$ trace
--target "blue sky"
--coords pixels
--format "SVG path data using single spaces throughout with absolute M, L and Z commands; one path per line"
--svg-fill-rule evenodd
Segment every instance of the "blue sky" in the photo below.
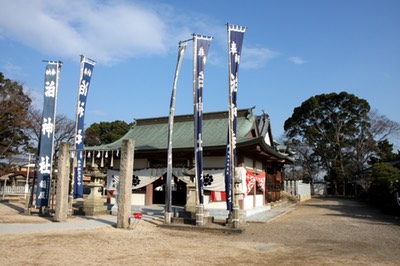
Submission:
M 237 0 L 202 1 L 176 0 L 108 1 L 102 0 L 37 0 L 0 0 L 0 71 L 7 77 L 21 82 L 39 108 L 43 102 L 44 73 L 45 65 L 42 60 L 63 60 L 59 86 L 58 112 L 74 118 L 76 108 L 79 78 L 79 62 L 81 53 L 96 61 L 89 92 L 85 120 L 86 127 L 95 122 L 121 120 L 132 122 L 134 118 L 146 118 L 168 115 L 173 78 L 176 64 L 178 41 L 190 38 L 192 33 L 213 36 L 205 72 L 205 83 L 203 95 L 204 112 L 228 110 L 227 36 L 225 23 L 230 23 L 248 27 L 245 34 L 239 73 L 238 109 L 256 106 L 255 113 L 261 114 L 263 110 L 269 114 L 274 137 L 278 139 L 283 132 L 284 121 L 291 116 L 293 109 L 312 96 L 325 93 L 346 91 L 367 100 L 373 109 L 392 120 L 400 122 L 400 0 L 284 0 L 280 1 L 260 0 L 241 1 Z M 192 51 L 189 45 L 179 78 L 177 95 L 176 114 L 189 114 L 193 112 L 192 80 Z

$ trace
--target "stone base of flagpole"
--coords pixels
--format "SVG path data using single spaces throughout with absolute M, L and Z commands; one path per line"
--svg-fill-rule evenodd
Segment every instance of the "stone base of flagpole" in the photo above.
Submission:
M 30 197 L 26 197 L 25 200 L 25 206 L 24 213 L 27 214 L 31 214 L 31 210 L 29 205 L 30 199 Z
M 239 207 L 235 206 L 233 206 L 233 208 L 229 215 L 227 219 L 227 224 L 231 226 L 233 228 L 239 228 L 241 223 L 240 220 L 240 211 Z
M 117 215 L 118 211 L 118 206 L 116 202 L 112 207 L 111 210 L 111 215 Z
M 172 223 L 172 219 L 174 214 L 173 212 L 165 212 L 164 215 L 165 221 L 164 219 L 165 224 L 170 224 Z
M 69 195 L 68 198 L 68 216 L 70 217 L 72 216 L 74 212 L 73 211 L 73 200 L 74 200 L 72 195 Z
M 48 212 L 49 208 L 46 206 L 40 206 L 39 209 L 39 214 L 44 215 L 48 214 Z
M 236 206 L 234 206 L 232 210 L 233 217 L 232 220 L 232 227 L 234 228 L 238 228 L 239 226 L 239 208 Z
M 199 226 L 203 226 L 204 224 L 204 208 L 203 204 L 198 204 L 200 205 L 196 205 L 196 225 Z

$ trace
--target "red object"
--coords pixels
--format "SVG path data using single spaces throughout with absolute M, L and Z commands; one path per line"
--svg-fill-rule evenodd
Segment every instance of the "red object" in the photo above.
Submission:
M 134 212 L 133 215 L 134 218 L 137 219 L 141 219 L 142 217 L 142 213 L 140 212 Z
M 260 174 L 255 174 L 249 171 L 246 171 L 246 177 L 247 189 L 247 193 L 245 194 L 249 194 L 253 188 L 256 183 L 257 185 L 257 187 L 262 191 L 264 191 L 265 187 L 266 177 L 266 173 L 264 172 L 258 173 Z
M 211 200 L 212 202 L 219 201 L 226 201 L 226 192 L 220 191 L 211 191 Z

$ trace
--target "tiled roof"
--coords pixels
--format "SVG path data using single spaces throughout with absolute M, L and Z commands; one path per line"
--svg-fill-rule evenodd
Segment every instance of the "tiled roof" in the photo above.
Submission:
M 134 126 L 120 139 L 113 143 L 94 147 L 86 147 L 87 150 L 106 150 L 119 149 L 123 139 L 133 139 L 135 142 L 135 150 L 160 150 L 168 148 L 168 117 L 159 117 L 161 118 L 143 119 L 137 120 Z M 225 146 L 227 142 L 228 124 L 228 112 L 220 112 L 216 113 L 206 113 L 203 117 L 203 147 Z M 181 116 L 175 116 L 174 120 L 172 145 L 174 149 L 185 148 L 193 148 L 194 144 L 194 128 L 193 115 L 185 115 Z M 248 135 L 254 127 L 257 117 L 247 110 L 238 110 L 237 127 L 237 144 L 249 140 Z

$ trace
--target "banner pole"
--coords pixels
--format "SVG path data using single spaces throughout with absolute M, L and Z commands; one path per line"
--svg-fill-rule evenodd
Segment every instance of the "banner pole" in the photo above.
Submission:
M 75 120 L 75 136 L 77 135 L 78 125 L 78 118 L 79 110 L 79 106 L 78 103 L 76 107 Z M 84 56 L 82 55 L 80 55 L 81 59 L 80 60 L 80 76 L 79 80 L 78 87 L 80 86 L 81 78 L 83 74 L 83 64 Z M 75 168 L 76 164 L 76 158 L 77 150 L 76 152 L 77 146 L 77 144 L 76 137 L 74 139 L 74 159 L 73 157 L 74 163 L 73 165 Z M 78 88 L 77 97 L 77 102 L 79 102 L 79 94 L 80 96 L 79 89 Z M 72 187 L 74 184 L 74 179 L 72 179 Z M 71 196 L 73 193 L 73 187 L 71 190 Z
M 71 209 L 72 207 L 73 200 L 75 181 L 75 172 L 74 170 L 77 164 L 77 144 L 76 137 L 78 133 L 78 122 L 79 102 L 80 94 L 78 89 L 77 98 L 77 102 L 75 118 L 74 147 L 73 151 L 73 156 L 72 160 L 73 160 L 71 175 L 71 180 L 70 185 L 71 183 L 71 188 L 69 198 L 69 205 Z M 83 74 L 83 66 L 84 56 L 80 54 L 80 73 L 79 78 L 78 87 L 79 88 Z M 69 210 L 72 211 L 72 210 L 73 209 Z
M 229 143 L 230 157 L 230 161 L 231 185 L 230 183 L 231 189 L 231 195 L 232 197 L 230 214 L 232 219 L 232 224 L 234 228 L 237 228 L 237 224 L 236 222 L 238 218 L 237 216 L 238 212 L 236 210 L 237 206 L 236 201 L 237 199 L 235 191 L 235 184 L 234 180 L 235 174 L 235 158 L 234 133 L 234 124 L 233 126 L 234 120 L 233 116 L 234 114 L 233 106 L 232 73 L 232 63 L 230 51 L 231 47 L 231 41 L 230 26 L 228 22 L 227 26 L 228 32 L 228 65 L 229 77 L 228 75 L 229 81 Z
M 60 71 L 62 63 L 61 61 L 45 61 L 47 64 L 45 72 L 44 93 L 44 98 L 42 118 L 39 142 L 38 145 L 38 160 L 37 164 L 38 168 L 36 198 L 36 205 L 40 208 L 40 212 L 43 213 L 49 206 L 51 188 L 52 172 L 53 168 L 54 142 L 56 111 L 56 106 L 58 90 L 58 83 Z M 34 189 L 34 184 L 32 186 Z
M 195 132 L 194 137 L 195 157 L 196 163 L 195 163 L 197 187 L 197 192 L 198 196 L 196 210 L 196 225 L 204 225 L 204 219 L 203 221 L 204 213 L 203 214 L 204 206 L 204 185 L 203 162 L 202 126 L 203 114 L 203 100 L 204 78 L 205 67 L 209 48 L 212 38 L 208 36 L 194 35 L 194 106 L 194 118 L 195 122 L 194 127 Z
M 83 165 L 84 159 L 84 120 L 86 112 L 87 106 L 87 99 L 92 76 L 95 63 L 92 59 L 87 58 L 81 55 L 81 62 L 80 77 L 78 89 L 78 97 L 76 114 L 75 135 L 75 149 L 76 155 L 74 159 L 75 164 L 74 171 L 73 194 L 73 198 L 83 198 L 83 183 L 84 169 Z
M 57 63 L 56 86 L 55 93 L 56 94 L 55 98 L 58 99 L 58 95 L 59 81 L 60 74 L 62 63 L 63 62 L 59 61 Z M 57 113 L 57 100 L 55 100 L 54 107 L 54 114 L 53 118 L 54 124 L 54 132 L 52 135 L 52 143 L 54 143 L 55 131 L 57 124 L 56 125 Z M 54 148 L 52 148 L 51 153 L 51 158 L 53 158 L 52 160 L 50 178 L 50 187 L 49 198 L 51 193 L 53 187 L 52 184 L 53 171 L 54 155 Z M 52 205 L 54 202 L 54 197 L 51 197 Z M 49 208 L 50 204 L 50 200 L 49 200 L 47 208 Z
M 231 25 L 227 22 L 228 40 L 228 66 L 229 74 L 228 72 L 229 84 L 229 123 L 228 127 L 229 131 L 229 140 L 230 178 L 231 191 L 230 191 L 232 198 L 231 203 L 230 216 L 234 229 L 239 226 L 239 200 L 238 196 L 241 191 L 236 191 L 235 170 L 236 172 L 235 166 L 237 165 L 236 152 L 236 140 L 237 118 L 237 99 L 238 77 L 238 72 L 244 33 L 246 28 L 241 26 Z M 230 203 L 226 202 L 229 208 Z M 227 162 L 228 160 L 228 153 L 227 155 Z M 229 176 L 225 179 L 228 180 Z
M 194 148 L 196 149 L 196 137 L 197 139 L 196 132 L 196 128 L 197 122 L 196 111 L 197 83 L 196 81 L 197 77 L 197 68 L 196 70 L 197 62 L 197 58 L 196 54 L 197 48 L 197 38 L 196 34 L 193 34 L 193 100 L 194 106 L 193 104 L 194 110 Z M 198 161 L 196 150 L 195 152 L 195 161 L 194 165 L 195 169 L 195 191 L 196 195 L 195 200 L 197 206 L 199 204 L 199 200 L 198 191 L 199 191 L 198 184 L 197 163 L 197 159 Z
M 165 221 L 167 224 L 171 224 L 172 202 L 172 166 L 173 168 L 172 161 L 172 139 L 173 129 L 174 115 L 176 99 L 176 94 L 178 78 L 186 46 L 183 42 L 179 42 L 179 46 L 178 57 L 173 85 L 173 90 L 172 88 L 170 107 L 168 129 L 168 146 L 167 165 L 166 194 Z

